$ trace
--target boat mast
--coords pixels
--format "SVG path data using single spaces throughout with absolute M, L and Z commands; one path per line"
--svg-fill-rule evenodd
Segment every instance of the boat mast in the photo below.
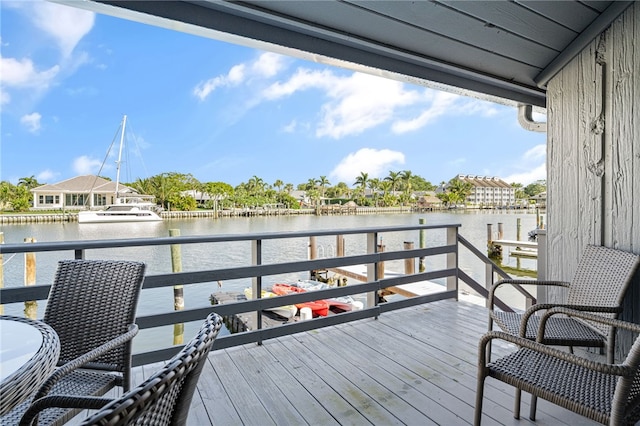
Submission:
M 120 171 L 122 152 L 123 147 L 125 132 L 126 123 L 127 115 L 123 115 L 122 130 L 120 141 L 119 151 L 118 155 L 116 177 L 116 186 L 115 190 L 116 196 L 116 204 L 120 202 L 118 193 L 119 189 Z

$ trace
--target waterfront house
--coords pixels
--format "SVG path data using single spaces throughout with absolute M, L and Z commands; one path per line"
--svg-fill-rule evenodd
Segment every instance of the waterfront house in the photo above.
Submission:
M 59 182 L 51 184 L 46 184 L 35 188 L 31 190 L 33 197 L 33 208 L 37 210 L 57 210 L 61 209 L 72 210 L 77 210 L 89 208 L 100 208 L 115 202 L 116 194 L 116 183 L 98 176 L 92 175 L 82 175 Z M 118 194 L 136 194 L 137 192 L 131 188 L 121 184 L 118 187 Z

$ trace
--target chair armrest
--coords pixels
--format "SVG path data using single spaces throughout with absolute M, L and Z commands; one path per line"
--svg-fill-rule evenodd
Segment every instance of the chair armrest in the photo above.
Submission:
M 555 308 L 569 308 L 577 311 L 581 311 L 601 313 L 622 313 L 622 307 L 605 307 L 585 305 L 555 304 L 547 303 L 549 304 L 537 304 L 527 309 L 523 315 L 520 324 L 519 336 L 524 337 L 526 336 L 526 331 L 529 318 L 538 311 L 543 310 L 549 310 Z M 538 330 L 538 338 L 544 335 L 544 328 L 541 323 Z
M 37 425 L 37 419 L 40 412 L 48 408 L 56 407 L 57 408 L 72 408 L 93 409 L 95 410 L 100 409 L 112 401 L 112 399 L 106 398 L 72 395 L 49 395 L 34 401 L 23 415 L 18 426 L 33 426 Z
M 547 286 L 552 286 L 569 287 L 570 283 L 562 281 L 547 281 L 529 280 L 507 279 L 503 279 L 493 284 L 489 292 L 489 296 L 488 301 L 490 310 L 493 310 L 494 306 L 495 293 L 498 288 L 506 284 L 509 284 L 515 286 L 524 285 Z
M 34 396 L 34 402 L 48 394 L 54 385 L 63 377 L 70 372 L 79 368 L 99 357 L 101 355 L 129 341 L 135 337 L 138 332 L 138 326 L 135 324 L 131 324 L 127 332 L 116 337 L 73 360 L 72 360 L 57 368 L 41 386 Z
M 586 320 L 601 323 L 615 328 L 619 328 L 631 331 L 636 333 L 640 333 L 640 324 L 637 324 L 593 314 L 588 311 L 579 310 L 567 307 L 554 307 L 545 312 L 540 321 L 540 331 L 544 331 L 544 327 L 546 327 L 546 323 L 551 316 L 558 314 L 562 314 L 573 317 L 577 317 Z
M 632 377 L 635 373 L 635 369 L 625 365 L 604 363 L 590 360 L 552 347 L 501 331 L 491 331 L 482 336 L 479 345 L 479 360 L 478 365 L 482 368 L 486 368 L 487 345 L 494 339 L 499 339 L 516 345 L 520 347 L 524 347 L 533 351 L 547 355 L 588 369 L 606 374 L 625 377 Z

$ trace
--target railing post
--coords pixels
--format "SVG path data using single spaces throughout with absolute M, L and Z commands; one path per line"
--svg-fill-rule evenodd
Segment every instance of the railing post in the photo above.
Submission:
M 486 263 L 485 266 L 485 286 L 487 290 L 488 291 L 489 291 L 494 283 L 494 271 L 493 264 L 491 263 Z M 486 307 L 489 308 L 489 299 L 488 296 L 485 300 Z
M 451 245 L 455 246 L 455 253 L 448 253 L 446 256 L 446 269 L 456 269 L 456 276 L 450 276 L 446 278 L 447 288 L 448 291 L 456 290 L 456 301 L 458 298 L 457 290 L 458 288 L 458 272 L 457 274 L 458 266 L 458 238 L 457 234 L 458 230 L 457 227 L 448 227 L 446 233 L 447 245 Z
M 261 265 L 261 260 L 262 254 L 261 252 L 262 240 L 252 240 L 251 252 L 252 260 L 252 265 Z M 261 298 L 262 288 L 262 276 L 257 276 L 252 278 L 252 294 L 254 299 Z M 256 315 L 254 316 L 256 327 L 258 330 L 262 329 L 262 315 L 259 309 L 251 314 Z M 258 346 L 262 344 L 262 340 L 260 337 L 257 342 Z
M 537 232 L 537 279 L 541 281 L 550 279 L 547 275 L 547 232 L 543 229 L 539 229 Z M 539 303 L 547 303 L 546 293 L 542 287 L 545 286 L 538 286 L 539 289 L 536 295 L 537 301 Z
M 367 233 L 367 254 L 377 253 L 377 232 Z M 368 263 L 367 266 L 367 281 L 372 282 L 377 281 L 378 271 L 378 263 Z M 377 292 L 368 292 L 367 295 L 367 307 L 369 308 L 377 305 L 378 300 L 377 296 Z
M 421 249 L 426 247 L 426 230 L 424 229 L 420 229 L 419 234 L 419 245 Z M 425 258 L 426 257 L 422 256 L 419 259 L 419 268 L 418 268 L 420 273 L 424 272 L 426 270 L 425 263 Z M 424 218 L 420 218 L 419 220 L 419 224 L 425 224 L 425 220 Z

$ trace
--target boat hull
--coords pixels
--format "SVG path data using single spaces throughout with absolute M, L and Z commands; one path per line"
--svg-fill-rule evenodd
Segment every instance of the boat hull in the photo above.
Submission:
M 162 221 L 162 218 L 153 212 L 146 212 L 142 211 L 136 212 L 128 212 L 108 213 L 104 211 L 84 211 L 78 213 L 78 223 L 109 223 L 132 222 L 151 222 Z

